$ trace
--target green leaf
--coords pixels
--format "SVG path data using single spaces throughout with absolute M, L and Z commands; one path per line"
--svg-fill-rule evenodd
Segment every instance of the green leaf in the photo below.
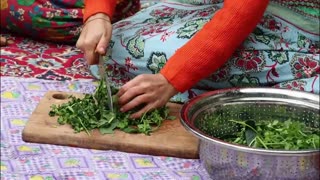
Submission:
M 138 133 L 138 130 L 135 128 L 129 127 L 125 127 L 127 128 L 123 129 L 124 132 L 129 133 Z
M 245 128 L 245 132 L 246 142 L 248 146 L 254 141 L 257 135 L 256 131 L 255 131 L 247 126 Z M 255 129 L 256 129 L 256 126 L 254 121 L 250 120 L 245 122 L 247 123 L 246 124 L 250 126 Z
M 100 133 L 103 134 L 110 134 L 114 133 L 115 128 L 118 126 L 119 122 L 118 120 L 114 121 L 113 121 L 111 125 L 110 123 L 110 126 L 106 128 L 102 127 L 99 128 Z

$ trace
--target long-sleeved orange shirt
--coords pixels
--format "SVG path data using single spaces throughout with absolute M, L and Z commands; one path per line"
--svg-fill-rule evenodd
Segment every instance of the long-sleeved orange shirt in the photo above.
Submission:
M 190 88 L 200 80 L 208 76 L 220 67 L 231 57 L 234 52 L 254 29 L 259 22 L 268 4 L 269 0 L 225 0 L 222 9 L 217 12 L 214 16 L 192 39 L 179 49 L 176 52 L 168 61 L 164 67 L 160 72 L 178 91 L 183 92 Z M 92 15 L 100 12 L 105 13 L 111 17 L 117 0 L 85 0 L 85 13 L 84 20 L 85 20 Z

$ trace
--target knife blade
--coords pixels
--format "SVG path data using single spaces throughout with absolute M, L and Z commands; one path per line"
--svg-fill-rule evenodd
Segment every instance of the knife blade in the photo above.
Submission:
M 109 79 L 106 73 L 106 68 L 104 64 L 104 59 L 102 55 L 100 55 L 99 58 L 99 65 L 98 63 L 99 68 L 99 72 L 100 78 L 101 80 L 105 80 L 108 99 L 108 104 L 109 108 L 113 113 L 114 109 L 113 106 L 113 102 L 112 93 L 109 81 Z

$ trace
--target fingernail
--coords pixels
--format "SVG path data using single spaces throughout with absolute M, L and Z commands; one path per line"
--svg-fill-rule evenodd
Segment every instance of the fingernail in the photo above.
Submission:
M 123 112 L 125 110 L 122 108 L 120 108 L 120 111 Z
M 106 50 L 103 48 L 99 48 L 100 51 L 103 52 Z

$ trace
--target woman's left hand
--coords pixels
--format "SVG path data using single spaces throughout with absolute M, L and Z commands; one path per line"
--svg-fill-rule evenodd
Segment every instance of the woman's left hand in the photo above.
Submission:
M 118 93 L 119 98 L 118 101 L 121 107 L 120 109 L 123 113 L 141 105 L 145 105 L 139 110 L 130 116 L 132 118 L 139 118 L 145 113 L 156 108 L 162 107 L 168 102 L 170 98 L 178 92 L 167 80 L 162 74 L 144 74 L 136 77 L 122 86 Z

